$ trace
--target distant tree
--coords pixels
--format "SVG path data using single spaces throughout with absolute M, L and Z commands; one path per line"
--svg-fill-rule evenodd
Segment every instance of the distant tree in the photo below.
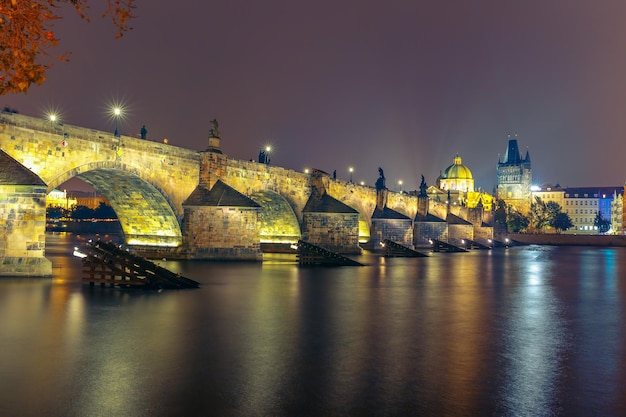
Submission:
M 507 227 L 508 231 L 515 233 L 526 231 L 530 223 L 529 219 L 517 210 L 510 210 L 507 216 Z
M 49 207 L 47 208 L 46 209 L 46 217 L 50 219 L 60 219 L 66 217 L 67 217 L 67 210 L 61 207 Z
M 71 219 L 79 220 L 90 219 L 94 218 L 94 210 L 86 206 L 82 205 L 78 205 L 74 206 L 70 214 Z
M 53 60 L 67 61 L 67 53 L 62 53 L 58 55 L 50 55 L 49 50 L 58 45 L 59 40 L 53 30 L 54 22 L 63 18 L 58 11 L 60 7 L 66 5 L 72 6 L 82 18 L 89 21 L 86 14 L 89 7 L 89 0 L 0 0 L 0 95 L 26 92 L 33 83 L 38 85 L 44 82 L 46 78 L 46 72 L 51 68 Z M 135 0 L 107 0 L 105 10 L 101 16 L 109 16 L 118 30 L 116 37 L 120 37 L 131 28 L 128 23 L 133 17 L 132 12 L 135 7 Z
M 548 225 L 550 220 L 549 215 L 548 209 L 545 202 L 539 197 L 535 197 L 535 201 L 531 203 L 530 212 L 530 224 L 535 230 L 540 231 L 544 229 Z
M 594 225 L 597 229 L 599 233 L 605 233 L 609 230 L 611 226 L 611 222 L 603 217 L 602 213 L 599 211 L 597 211 L 596 216 L 594 220 Z
M 100 202 L 99 207 L 97 207 L 94 211 L 94 218 L 101 219 L 113 219 L 118 217 L 112 207 L 104 202 Z
M 567 213 L 559 212 L 555 217 L 553 221 L 552 220 L 552 225 L 559 234 L 562 231 L 566 231 L 574 226 L 569 215 Z
M 531 205 L 531 209 L 530 213 L 532 226 L 538 231 L 544 231 L 548 227 L 552 227 L 558 232 L 568 229 L 573 226 L 563 227 L 567 225 L 566 219 L 563 215 L 561 205 L 553 201 L 543 202 L 540 197 L 536 197 L 535 200 Z M 571 224 L 571 220 L 568 214 L 565 215 Z M 559 227 L 556 226 L 557 223 Z
M 502 200 L 497 200 L 496 207 L 494 215 L 494 221 L 504 226 L 506 226 L 507 222 L 507 216 L 506 203 Z

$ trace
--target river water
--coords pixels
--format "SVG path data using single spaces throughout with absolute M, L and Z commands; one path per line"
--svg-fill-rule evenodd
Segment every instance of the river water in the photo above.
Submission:
M 164 266 L 200 282 L 202 288 L 189 290 L 149 291 L 94 287 L 81 283 L 81 261 L 71 256 L 75 235 L 49 235 L 48 256 L 53 262 L 53 279 L 0 279 L 0 416 L 504 416 L 626 416 L 626 248 L 599 248 L 530 246 L 452 254 L 432 254 L 427 258 L 384 258 L 368 255 L 354 258 L 366 264 L 362 267 L 301 268 L 290 255 L 266 255 L 264 263 L 159 262 Z

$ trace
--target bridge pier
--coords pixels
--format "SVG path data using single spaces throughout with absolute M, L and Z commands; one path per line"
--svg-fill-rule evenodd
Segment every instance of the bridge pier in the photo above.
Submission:
M 46 214 L 45 202 L 47 186 L 39 177 L 4 152 L 0 150 L 0 276 L 52 276 L 52 264 L 45 256 L 45 236 Z
M 303 218 L 302 223 L 302 241 L 320 246 L 331 251 L 344 254 L 361 254 L 361 249 L 358 241 L 359 233 L 359 215 L 358 211 L 327 194 L 329 178 L 320 172 L 312 174 L 312 192 L 302 211 Z
M 183 250 L 188 258 L 195 259 L 253 261 L 262 261 L 262 255 L 258 227 L 261 206 L 246 196 L 219 180 L 224 173 L 226 158 L 215 145 L 199 155 L 201 166 L 199 184 L 183 204 L 184 211 L 183 224 Z

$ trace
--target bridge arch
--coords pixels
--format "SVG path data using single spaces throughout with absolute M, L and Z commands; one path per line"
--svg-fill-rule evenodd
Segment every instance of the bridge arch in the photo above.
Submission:
M 301 237 L 301 230 L 300 223 L 292 207 L 285 197 L 273 191 L 264 190 L 251 193 L 250 198 L 259 204 L 262 208 L 260 215 L 260 225 L 259 230 L 261 243 L 293 243 L 298 241 Z
M 86 182 L 106 198 L 117 215 L 124 235 L 125 242 L 130 245 L 158 246 L 179 247 L 182 243 L 182 233 L 180 225 L 180 219 L 176 214 L 174 207 L 167 195 L 155 185 L 141 178 L 135 173 L 121 164 L 108 161 L 102 161 L 85 164 L 63 173 L 48 184 L 49 191 L 71 178 L 76 177 Z

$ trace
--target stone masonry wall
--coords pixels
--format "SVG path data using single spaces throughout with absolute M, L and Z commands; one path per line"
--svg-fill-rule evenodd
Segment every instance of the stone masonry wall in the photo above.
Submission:
M 430 247 L 431 245 L 429 240 L 434 239 L 446 242 L 448 241 L 448 224 L 444 222 L 416 222 L 414 225 L 414 247 Z
M 183 228 L 183 232 L 185 239 L 185 247 L 189 258 L 197 259 L 258 261 L 262 259 L 262 254 L 258 237 L 257 226 L 259 213 L 257 209 L 247 209 L 232 207 L 194 207 L 185 207 L 185 214 Z
M 471 224 L 467 225 L 461 224 L 449 224 L 448 227 L 448 242 L 455 245 L 460 246 L 460 241 L 464 239 L 474 240 L 474 228 Z
M 323 247 L 329 250 L 341 253 L 352 254 L 360 253 L 361 250 L 358 244 L 358 214 L 354 213 L 314 213 L 303 213 L 302 240 L 309 243 Z
M 24 186 L 0 185 L 0 275 L 18 276 L 52 276 L 52 269 L 51 262 L 45 258 L 45 225 L 46 217 L 45 206 L 46 188 L 42 186 Z
M 407 247 L 412 248 L 413 246 L 413 232 L 412 221 L 409 219 L 372 219 L 372 233 L 370 243 L 375 250 L 379 249 L 381 241 L 388 239 Z

